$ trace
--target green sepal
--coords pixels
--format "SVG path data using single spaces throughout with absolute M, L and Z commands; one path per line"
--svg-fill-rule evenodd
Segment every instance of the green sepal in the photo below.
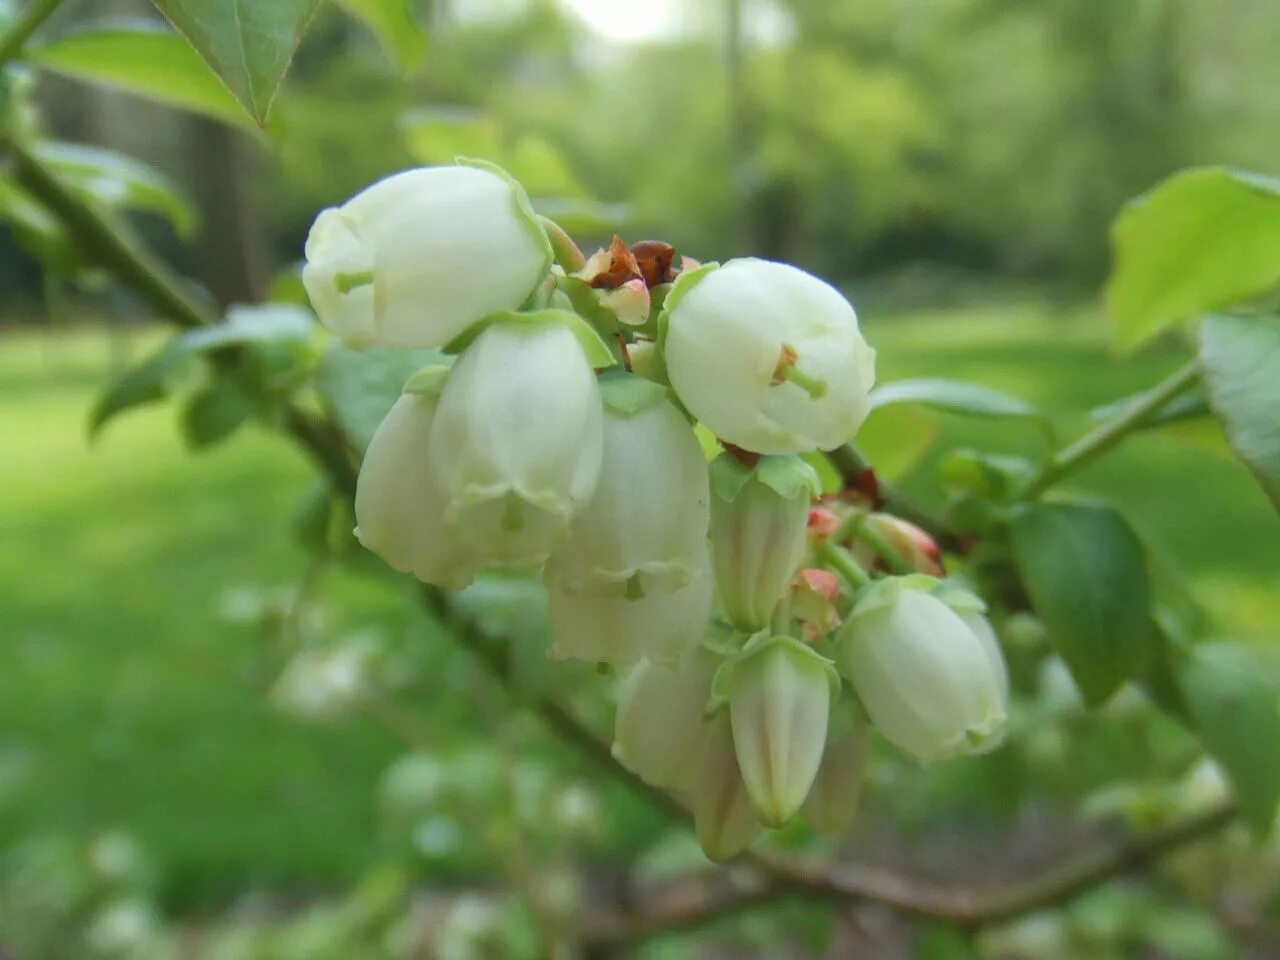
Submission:
M 755 469 L 757 480 L 771 489 L 784 499 L 791 500 L 803 495 L 811 499 L 821 495 L 822 485 L 820 477 L 814 467 L 798 455 L 772 455 L 762 456 Z
M 462 156 L 455 156 L 455 164 L 487 171 L 503 178 L 511 186 L 517 213 L 544 251 L 544 263 L 541 273 L 544 275 L 549 272 L 554 261 L 554 252 L 550 241 L 523 185 L 503 168 L 487 160 Z
M 447 363 L 436 362 L 426 365 L 410 376 L 402 389 L 402 393 L 419 395 L 438 396 L 445 384 L 453 363 L 453 358 L 449 357 Z
M 601 302 L 597 292 L 591 285 L 577 276 L 556 276 L 555 284 L 556 290 L 564 294 L 574 310 L 590 323 L 598 331 L 612 331 L 617 325 L 618 321 L 615 313 Z
M 711 487 L 713 494 L 725 502 L 733 502 L 747 483 L 753 479 L 771 489 L 784 500 L 792 500 L 802 495 L 809 499 L 821 495 L 821 482 L 816 470 L 798 455 L 776 455 L 762 456 L 754 468 L 748 468 L 732 455 L 722 453 L 709 464 Z
M 671 400 L 671 393 L 668 388 L 638 376 L 620 371 L 611 371 L 600 379 L 599 385 L 603 404 L 609 411 L 618 416 L 628 418 L 657 405 Z
M 944 585 L 942 580 L 925 574 L 916 573 L 903 576 L 888 577 L 872 581 L 858 590 L 847 623 L 891 605 L 903 590 L 914 590 L 932 594 Z
M 932 592 L 934 596 L 955 612 L 985 614 L 988 608 L 987 603 L 972 590 L 952 580 L 942 580 Z
M 719 267 L 719 263 L 713 262 L 701 265 L 697 269 L 679 274 L 663 298 L 662 309 L 658 312 L 657 327 L 657 340 L 660 350 L 664 351 L 670 314 L 684 296 L 704 278 Z
M 567 327 L 579 342 L 592 368 L 608 368 L 617 362 L 602 338 L 582 317 L 572 311 L 551 308 L 530 312 L 508 311 L 497 311 L 474 323 L 443 347 L 443 352 L 450 354 L 460 354 L 488 327 L 498 323 L 555 324 Z
M 736 669 L 756 657 L 778 645 L 784 646 L 794 653 L 815 660 L 824 668 L 831 690 L 831 702 L 835 703 L 840 697 L 842 685 L 840 676 L 833 661 L 799 639 L 788 635 L 770 635 L 768 631 L 762 631 L 752 638 L 737 655 L 727 658 L 720 666 L 713 677 L 707 709 L 708 715 L 723 708 L 729 701 L 733 676 Z

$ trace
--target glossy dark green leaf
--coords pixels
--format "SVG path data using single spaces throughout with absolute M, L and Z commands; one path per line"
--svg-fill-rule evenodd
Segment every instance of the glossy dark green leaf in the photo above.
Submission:
M 412 0 L 339 0 L 341 6 L 370 29 L 384 49 L 394 58 L 403 71 L 415 71 L 422 63 L 427 49 L 427 38 L 420 23 L 415 15 Z
M 1232 448 L 1253 473 L 1276 509 L 1280 511 L 1280 317 L 1246 317 L 1211 315 L 1202 325 L 1200 333 L 1200 360 L 1211 406 L 1221 423 Z
M 987 418 L 1016 418 L 1033 420 L 1046 429 L 1050 426 L 1043 414 L 1022 400 L 1006 393 L 972 382 L 932 378 L 921 378 L 894 382 L 878 388 L 872 392 L 871 403 L 874 410 L 897 404 L 917 404 L 962 415 Z
M 1144 555 L 1138 537 L 1117 510 L 1105 505 L 1036 503 L 1016 513 L 1010 525 L 1012 551 L 1034 609 L 1047 628 L 1052 642 L 1067 664 L 1086 699 L 1092 706 L 1102 703 L 1144 666 L 1150 643 L 1150 594 Z
M 260 125 L 265 124 L 273 100 L 303 33 L 319 4 L 318 0 L 156 0 L 156 4 L 219 77 L 252 118 Z
M 179 34 L 151 24 L 97 26 L 64 35 L 42 46 L 28 48 L 25 58 L 47 69 L 102 85 L 121 89 L 181 108 L 198 112 L 226 122 L 248 125 L 248 120 L 234 98 L 209 70 L 200 57 Z
M 1128 204 L 1113 224 L 1114 267 L 1106 289 L 1106 305 L 1114 324 L 1117 344 L 1123 349 L 1134 348 L 1170 325 L 1265 294 L 1280 282 L 1280 180 L 1221 168 L 1199 168 L 1178 173 Z
M 1203 741 L 1231 778 L 1243 816 L 1261 833 L 1269 832 L 1274 822 L 1280 791 L 1280 693 L 1273 671 L 1253 651 L 1231 644 L 1220 643 L 1197 647 L 1181 678 L 1191 715 Z
M 407 350 L 395 348 L 377 348 L 363 351 L 353 350 L 334 340 L 322 361 L 318 384 L 321 393 L 332 410 L 342 430 L 352 445 L 364 451 L 381 421 L 400 396 L 405 384 L 413 374 L 431 362 L 442 363 L 448 359 L 436 350 Z

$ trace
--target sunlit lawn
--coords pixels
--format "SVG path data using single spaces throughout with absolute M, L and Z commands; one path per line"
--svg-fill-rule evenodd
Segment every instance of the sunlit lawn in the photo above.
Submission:
M 308 466 L 293 450 L 254 428 L 212 452 L 192 456 L 181 447 L 170 408 L 152 408 L 115 422 L 92 447 L 85 441 L 85 410 L 107 370 L 108 350 L 100 333 L 84 332 L 45 341 L 34 336 L 0 338 L 0 628 L 5 665 L 0 672 L 0 846 L 53 830 L 81 835 L 118 825 L 129 830 L 156 856 L 172 899 L 196 902 L 256 885 L 308 887 L 336 885 L 374 860 L 379 848 L 374 780 L 398 748 L 370 724 L 318 731 L 282 716 L 263 700 L 269 678 L 258 632 L 219 613 L 236 588 L 289 584 L 308 562 L 291 538 L 290 517 L 309 480 Z M 1170 435 L 1146 435 L 1080 476 L 1080 489 L 1113 496 L 1133 510 L 1140 528 L 1171 568 L 1189 575 L 1219 631 L 1265 641 L 1280 619 L 1280 524 L 1243 470 L 1226 458 L 1214 427 L 1205 424 Z M 1085 424 L 1074 412 L 1141 389 L 1179 361 L 1173 350 L 1118 362 L 1107 357 L 1100 325 L 1087 313 L 1051 318 L 1035 308 L 967 310 L 871 321 L 868 332 L 880 351 L 882 381 L 920 375 L 971 378 L 1012 391 L 1050 411 L 1067 433 Z M 396 621 L 397 595 L 364 577 L 338 577 L 330 582 L 344 623 Z M 941 427 L 968 443 L 1034 451 L 1043 441 L 1025 423 L 978 424 L 947 417 Z M 927 457 L 908 480 L 912 490 L 932 495 Z

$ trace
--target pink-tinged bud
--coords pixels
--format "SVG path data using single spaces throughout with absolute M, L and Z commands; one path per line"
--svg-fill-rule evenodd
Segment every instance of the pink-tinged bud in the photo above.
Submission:
M 923 529 L 894 515 L 883 513 L 872 513 L 865 518 L 864 523 L 867 532 L 861 535 L 862 527 L 854 532 L 851 543 L 853 554 L 864 566 L 874 567 L 878 558 L 877 541 L 883 541 L 896 550 L 909 565 L 913 571 L 931 576 L 943 576 L 945 572 L 941 549 L 933 538 Z
M 650 305 L 649 289 L 642 278 L 628 281 L 615 289 L 600 292 L 600 302 L 613 312 L 620 323 L 630 326 L 641 326 L 648 320 Z
M 793 580 L 791 616 L 801 623 L 806 641 L 813 642 L 833 631 L 840 625 L 841 621 L 836 604 L 840 596 L 840 582 L 838 577 L 829 571 L 818 568 L 806 568 L 801 570 Z
M 842 522 L 840 517 L 830 508 L 820 506 L 810 509 L 808 520 L 808 529 L 810 537 L 832 537 L 839 531 Z

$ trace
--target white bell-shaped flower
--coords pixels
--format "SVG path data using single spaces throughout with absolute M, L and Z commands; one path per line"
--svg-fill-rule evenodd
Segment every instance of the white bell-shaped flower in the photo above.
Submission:
M 410 169 L 376 182 L 340 206 L 322 211 L 311 228 L 305 247 L 304 285 L 320 320 L 352 346 L 440 347 L 489 313 L 518 308 L 547 276 L 551 261 L 550 244 L 522 188 L 500 171 L 471 164 Z
M 651 785 L 686 795 L 690 793 L 699 762 L 701 747 L 701 730 L 714 676 L 722 661 L 720 657 L 700 644 L 694 644 L 676 664 L 663 664 L 644 659 L 628 672 L 619 693 L 615 724 L 614 757 Z
M 564 536 L 572 518 L 584 507 L 596 487 L 601 465 L 602 439 L 601 403 L 595 374 L 572 327 L 556 320 L 556 310 L 538 314 L 515 314 L 487 325 L 465 349 L 444 386 L 433 427 L 430 468 L 446 499 L 445 519 L 456 537 L 488 561 L 540 566 Z
M 696 832 L 705 855 L 715 862 L 726 861 L 744 850 L 759 834 L 761 827 L 741 773 L 734 747 L 730 718 L 722 711 L 705 722 L 701 739 L 699 761 L 693 785 L 693 804 Z
M 865 778 L 869 746 L 868 726 L 855 705 L 846 699 L 833 713 L 829 732 L 820 767 L 803 805 L 804 816 L 813 829 L 821 834 L 836 835 L 844 832 L 853 821 Z
M 457 589 L 468 584 L 481 565 L 481 561 L 446 528 L 444 517 L 446 501 L 428 466 L 433 454 L 431 443 L 438 399 L 434 394 L 405 393 L 398 399 L 375 432 L 361 465 L 355 498 L 356 534 L 361 544 L 401 572 L 411 573 L 423 582 Z
M 751 634 L 766 628 L 778 603 L 788 591 L 806 550 L 808 513 L 811 500 L 818 490 L 816 473 L 798 457 L 764 457 L 750 470 L 729 454 L 723 454 L 712 463 L 711 539 L 719 602 L 727 620 L 738 630 Z
M 796 267 L 757 259 L 739 259 L 680 275 L 665 302 L 663 314 L 665 364 L 670 380 L 686 407 L 721 439 L 752 452 L 780 454 L 832 449 L 852 439 L 870 411 L 869 392 L 874 382 L 874 352 L 861 335 L 854 309 L 835 288 Z
M 641 598 L 653 592 L 669 592 L 685 586 L 704 568 L 709 517 L 708 475 L 705 457 L 689 423 L 667 399 L 667 391 L 655 384 L 629 376 L 603 381 L 601 388 L 604 397 L 603 454 L 600 478 L 593 495 L 572 523 L 569 538 L 553 557 L 548 572 L 557 589 L 566 593 Z
M 972 612 L 973 596 L 922 575 L 911 576 L 881 580 L 865 591 L 837 637 L 840 671 L 850 680 L 873 723 L 890 741 L 920 762 L 927 763 L 992 750 L 1002 741 L 1006 722 L 1006 692 L 1002 656 L 960 616 Z
M 819 770 L 827 737 L 828 713 L 833 697 L 839 697 L 840 681 L 832 664 L 798 639 L 778 635 L 748 649 L 728 666 L 727 686 L 734 745 L 741 774 L 759 819 L 767 826 L 780 827 L 800 809 Z
M 618 665 L 634 664 L 643 658 L 666 663 L 673 662 L 705 633 L 712 606 L 712 579 L 706 566 L 705 547 L 703 563 L 693 571 L 689 582 L 675 590 L 651 590 L 637 596 L 567 593 L 553 580 L 550 586 L 550 617 L 554 641 L 550 654 L 555 659 L 573 657 L 591 662 L 606 662 Z

